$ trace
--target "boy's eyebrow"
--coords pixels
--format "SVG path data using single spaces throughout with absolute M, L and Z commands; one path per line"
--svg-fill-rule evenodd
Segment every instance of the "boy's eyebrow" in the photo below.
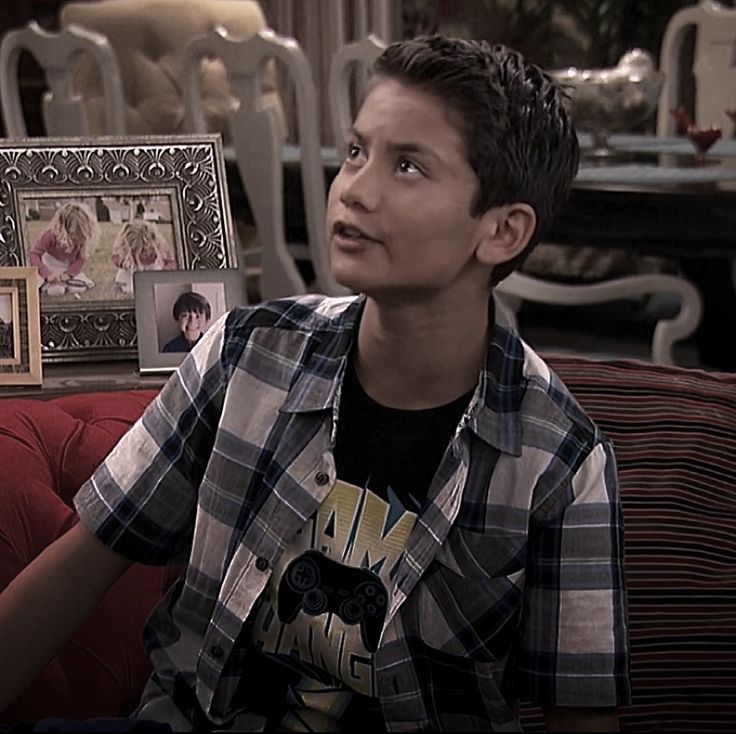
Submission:
M 389 143 L 389 149 L 392 153 L 409 154 L 417 154 L 433 158 L 439 163 L 443 163 L 442 159 L 430 148 L 419 143 L 413 142 L 404 142 L 402 143 Z M 360 133 L 355 127 L 351 127 L 349 133 L 359 144 L 364 145 L 366 141 L 365 136 Z

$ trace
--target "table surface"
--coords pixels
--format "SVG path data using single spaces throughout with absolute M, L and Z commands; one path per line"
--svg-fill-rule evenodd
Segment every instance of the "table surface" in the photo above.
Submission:
M 126 360 L 117 361 L 56 364 L 43 364 L 43 381 L 41 385 L 0 385 L 0 399 L 19 398 L 46 399 L 76 393 L 104 392 L 122 390 L 145 389 L 160 389 L 167 379 L 168 375 L 140 375 L 136 361 Z
M 658 137 L 643 135 L 613 135 L 610 139 L 612 156 L 608 157 L 591 156 L 590 137 L 581 134 L 582 161 L 574 186 L 582 188 L 596 186 L 612 189 L 618 184 L 629 190 L 641 190 L 664 194 L 686 191 L 736 192 L 736 139 L 718 140 L 701 161 L 697 160 L 694 148 L 687 138 L 677 137 Z
M 736 140 L 720 140 L 711 148 L 702 164 L 696 164 L 693 145 L 685 138 L 662 138 L 640 135 L 614 135 L 610 137 L 611 146 L 619 155 L 604 159 L 588 157 L 589 139 L 581 135 L 583 158 L 569 200 L 553 222 L 546 239 L 567 244 L 622 248 L 644 254 L 653 254 L 684 259 L 736 258 Z

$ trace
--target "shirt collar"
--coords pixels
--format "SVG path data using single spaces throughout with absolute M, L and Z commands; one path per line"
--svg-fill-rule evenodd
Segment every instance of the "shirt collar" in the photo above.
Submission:
M 281 408 L 281 412 L 306 412 L 336 408 L 348 355 L 357 336 L 357 329 L 365 302 L 365 295 L 350 298 L 347 307 L 341 309 L 333 316 L 325 319 L 323 324 L 311 331 L 301 369 L 290 390 Z
M 517 456 L 521 455 L 521 430 L 520 411 L 527 384 L 524 371 L 525 359 L 525 349 L 523 343 L 494 297 L 490 304 L 492 328 L 485 367 L 480 376 L 479 383 L 466 414 L 468 427 L 487 443 L 503 452 Z
M 477 387 L 462 421 L 471 430 L 487 443 L 505 453 L 521 455 L 521 430 L 519 412 L 526 386 L 524 374 L 524 347 L 521 340 L 511 327 L 501 308 L 491 308 L 494 317 L 485 367 L 480 375 Z M 357 329 L 365 303 L 365 296 L 361 295 L 350 299 L 348 305 L 311 332 L 302 367 L 281 408 L 281 412 L 296 413 L 331 409 L 335 416 L 348 356 L 357 336 Z

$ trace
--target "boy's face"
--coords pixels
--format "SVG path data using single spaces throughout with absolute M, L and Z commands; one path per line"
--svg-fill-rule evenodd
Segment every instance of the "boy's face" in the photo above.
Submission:
M 372 296 L 383 293 L 396 297 L 432 297 L 454 292 L 460 295 L 470 280 L 480 283 L 474 252 L 478 234 L 478 220 L 470 216 L 471 203 L 480 182 L 466 159 L 464 140 L 441 100 L 416 88 L 393 79 L 383 79 L 370 91 L 355 120 L 346 159 L 330 190 L 327 219 L 332 271 L 339 283 Z
M 192 310 L 182 312 L 179 316 L 178 321 L 180 330 L 188 341 L 192 342 L 197 340 L 201 332 L 206 326 L 207 320 L 205 314 Z

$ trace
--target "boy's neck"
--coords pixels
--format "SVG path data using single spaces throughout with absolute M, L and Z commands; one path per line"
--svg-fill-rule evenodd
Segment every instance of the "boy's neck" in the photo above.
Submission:
M 448 403 L 473 389 L 486 360 L 488 341 L 489 311 L 487 298 L 474 304 L 464 303 L 462 309 L 447 308 L 429 311 L 422 307 L 385 307 L 368 298 L 360 323 L 355 368 L 363 389 L 376 401 L 389 407 L 411 410 L 434 407 Z

